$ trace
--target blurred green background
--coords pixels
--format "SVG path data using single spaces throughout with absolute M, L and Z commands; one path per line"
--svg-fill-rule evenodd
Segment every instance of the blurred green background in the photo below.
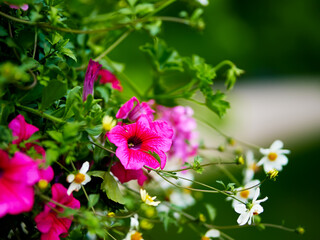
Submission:
M 320 95 L 319 79 L 320 73 L 319 59 L 320 53 L 320 1 L 316 0 L 303 1 L 297 0 L 285 0 L 281 1 L 273 0 L 261 1 L 245 0 L 241 1 L 233 0 L 210 0 L 210 5 L 205 9 L 204 18 L 207 26 L 202 33 L 185 26 L 174 23 L 165 23 L 164 31 L 159 35 L 171 46 L 177 49 L 182 56 L 197 54 L 206 59 L 209 64 L 214 65 L 225 59 L 231 60 L 239 67 L 246 71 L 245 75 L 236 84 L 235 89 L 240 88 L 246 84 L 254 85 L 260 83 L 251 91 L 258 91 L 266 85 L 271 84 L 271 90 L 285 79 L 289 89 L 291 79 L 306 86 L 310 83 L 310 89 L 315 87 Z M 320 239 L 318 228 L 320 209 L 318 202 L 320 196 L 316 182 L 319 168 L 320 132 L 319 123 L 311 126 L 313 134 L 308 135 L 308 131 L 303 136 L 268 130 L 274 136 L 273 140 L 278 138 L 283 140 L 286 148 L 292 151 L 289 157 L 289 163 L 281 173 L 277 183 L 267 182 L 262 189 L 262 197 L 269 196 L 269 200 L 263 204 L 265 211 L 261 216 L 264 222 L 273 223 L 295 228 L 300 225 L 306 228 L 306 234 L 302 236 L 277 229 L 270 228 L 263 232 L 248 228 L 225 231 L 236 239 Z M 144 84 L 145 80 L 152 77 L 152 73 L 143 70 L 149 59 L 141 52 L 137 52 L 137 47 L 145 42 L 145 36 L 136 33 L 129 37 L 132 45 L 123 44 L 110 55 L 114 60 L 123 61 L 122 55 L 126 52 L 126 73 L 142 88 L 146 88 Z M 238 216 L 222 196 L 214 195 L 204 195 L 205 201 L 214 205 L 217 209 L 217 217 L 214 223 L 218 225 L 234 225 Z M 144 235 L 146 239 L 160 239 L 164 236 L 168 239 L 199 239 L 197 234 L 187 227 L 182 234 L 177 234 L 177 228 L 171 227 L 168 235 L 164 232 L 163 226 L 157 226 L 152 233 Z M 209 174 L 204 173 L 200 178 L 213 184 L 218 179 L 223 178 L 221 171 L 212 170 Z M 307 119 L 315 118 L 314 113 L 319 113 L 319 102 L 311 102 L 309 114 L 300 117 Z M 174 4 L 171 8 L 159 15 L 173 15 L 180 9 L 179 4 L 186 4 L 182 1 Z M 267 148 L 272 143 L 271 139 L 259 136 L 257 142 Z M 189 211 L 194 213 L 205 210 L 200 201 L 199 208 L 193 208 Z M 227 124 L 237 126 L 237 120 L 227 117 Z M 303 129 L 307 123 L 301 122 L 295 127 Z M 297 104 L 293 101 L 290 107 L 295 108 Z M 298 102 L 299 84 L 296 88 Z M 273 124 L 277 124 L 278 119 L 276 115 Z M 219 120 L 209 118 L 218 124 Z M 234 171 L 240 177 L 241 171 Z M 285 91 L 282 98 L 286 99 Z

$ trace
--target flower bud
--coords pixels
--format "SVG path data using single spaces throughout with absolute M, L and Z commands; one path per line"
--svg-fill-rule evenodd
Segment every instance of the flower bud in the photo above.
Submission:
M 44 179 L 41 179 L 38 183 L 38 187 L 42 190 L 46 189 L 48 185 L 48 181 Z
M 236 163 L 239 165 L 244 165 L 245 162 L 243 156 L 241 155 L 242 156 L 238 156 L 236 159 Z
M 303 227 L 299 227 L 295 229 L 295 232 L 299 234 L 299 235 L 303 235 L 305 233 L 305 229 Z

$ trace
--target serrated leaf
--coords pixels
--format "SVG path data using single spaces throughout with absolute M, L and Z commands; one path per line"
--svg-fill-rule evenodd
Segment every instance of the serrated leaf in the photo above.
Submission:
M 224 188 L 225 190 L 226 188 L 226 186 L 223 181 L 219 180 L 216 180 L 217 183 L 221 184 Z
M 217 114 L 220 118 L 226 113 L 226 110 L 230 108 L 230 103 L 224 100 L 225 96 L 225 94 L 219 91 L 216 92 L 216 93 L 212 95 L 210 94 L 206 95 L 206 106 L 211 110 Z
M 111 174 L 109 172 L 105 172 L 104 177 L 104 179 L 101 185 L 101 190 L 102 190 L 106 193 L 108 198 L 115 202 L 117 202 L 121 204 L 124 204 L 125 202 L 121 192 L 120 191 L 118 184 Z
M 61 53 L 71 58 L 76 62 L 77 62 L 77 58 L 76 57 L 72 51 L 73 50 L 71 50 L 67 48 L 63 48 L 60 50 L 60 54 Z
M 81 95 L 81 87 L 79 86 L 77 86 L 70 90 L 67 96 L 66 107 L 65 112 L 64 119 L 67 119 L 73 116 L 72 106 L 76 105 L 78 102 L 82 102 Z

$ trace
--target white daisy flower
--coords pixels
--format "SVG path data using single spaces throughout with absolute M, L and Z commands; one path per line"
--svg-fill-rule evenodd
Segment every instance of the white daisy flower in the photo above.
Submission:
M 235 196 L 233 197 L 237 198 L 235 199 L 233 198 L 232 206 L 234 207 L 240 202 L 236 200 L 237 199 L 241 200 L 242 202 L 246 202 L 247 203 L 249 199 L 253 199 L 255 192 L 255 188 L 252 188 L 255 186 L 259 184 L 261 182 L 258 180 L 252 180 L 242 187 L 236 189 L 237 192 Z M 228 201 L 230 199 L 229 197 Z M 248 190 L 243 190 L 246 189 Z
M 249 181 L 253 179 L 255 173 L 258 169 L 257 163 L 254 158 L 254 155 L 252 151 L 248 151 L 246 154 L 246 167 L 243 172 L 244 176 L 244 183 L 248 183 Z
M 202 236 L 201 240 L 210 240 L 210 238 L 219 238 L 220 236 L 220 231 L 219 231 L 215 229 L 211 229 L 207 231 L 204 236 Z
M 67 182 L 71 183 L 67 191 L 68 196 L 69 195 L 74 191 L 79 191 L 81 187 L 81 185 L 84 185 L 91 181 L 91 177 L 90 176 L 86 174 L 89 169 L 89 163 L 87 160 L 82 166 L 78 173 L 76 174 L 69 174 L 67 177 Z
M 268 172 L 273 169 L 280 171 L 282 170 L 282 166 L 287 165 L 288 161 L 288 158 L 283 154 L 289 154 L 291 150 L 283 149 L 283 142 L 279 140 L 275 140 L 277 141 L 273 142 L 269 149 L 265 149 L 261 148 L 260 151 L 264 156 L 257 164 L 257 166 L 263 165 L 265 173 L 266 172 Z
M 181 191 L 178 190 L 173 192 L 169 195 L 170 202 L 175 205 L 182 208 L 186 208 L 195 204 L 195 199 L 192 197 L 191 192 L 190 190 L 185 189 Z
M 247 204 L 247 205 L 240 203 L 236 205 L 235 206 L 234 208 L 236 212 L 240 214 L 240 215 L 237 220 L 237 221 L 239 225 L 243 225 L 247 223 L 247 221 L 250 226 L 251 224 L 253 215 L 257 215 L 263 212 L 263 208 L 260 204 L 260 203 L 265 201 L 269 198 L 265 197 L 264 199 L 258 200 L 257 199 L 260 194 L 260 188 L 257 188 L 254 194 L 254 196 L 251 204 Z
M 140 191 L 141 198 L 143 202 L 144 202 L 148 205 L 153 206 L 158 206 L 160 203 L 160 201 L 155 201 L 153 200 L 157 197 L 156 196 L 152 197 L 146 192 L 147 191 L 141 188 Z

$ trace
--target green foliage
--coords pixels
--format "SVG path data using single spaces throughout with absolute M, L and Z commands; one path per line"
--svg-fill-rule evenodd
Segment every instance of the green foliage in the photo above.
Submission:
M 107 194 L 108 198 L 115 202 L 122 204 L 124 204 L 124 200 L 121 192 L 120 191 L 118 184 L 114 178 L 113 178 L 109 172 L 105 172 L 103 177 L 103 181 L 101 185 L 101 190 L 102 190 Z

